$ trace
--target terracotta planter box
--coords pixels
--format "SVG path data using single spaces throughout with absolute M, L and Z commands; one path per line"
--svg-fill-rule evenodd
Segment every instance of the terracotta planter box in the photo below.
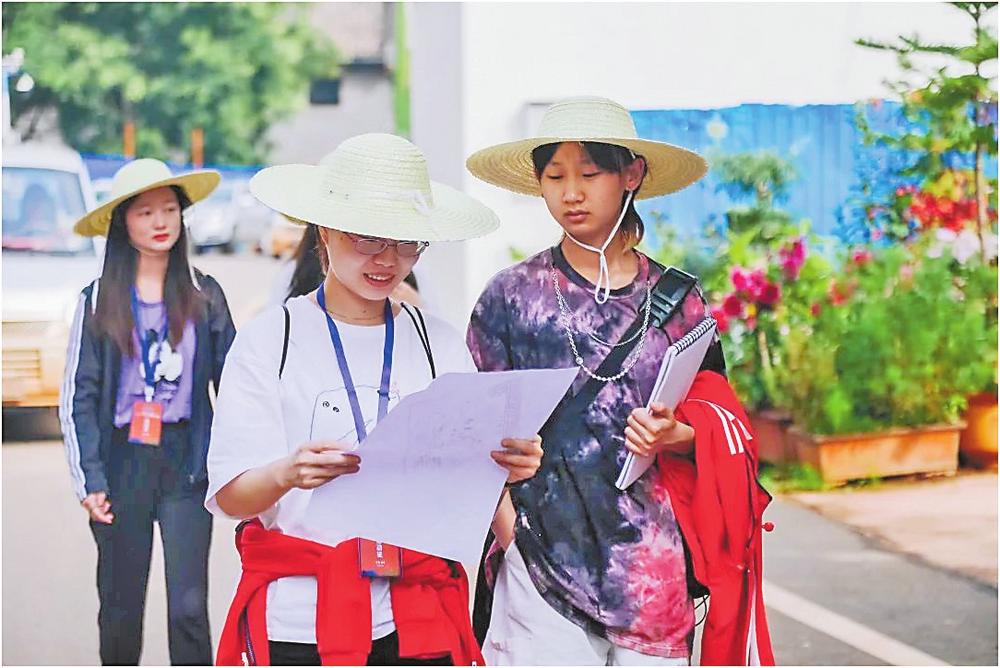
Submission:
M 833 483 L 872 477 L 884 477 L 922 473 L 953 473 L 957 470 L 959 437 L 965 424 L 935 425 L 912 429 L 894 429 L 881 432 L 831 436 L 820 436 L 809 434 L 794 426 L 788 430 L 788 437 L 794 445 L 799 461 L 812 466 L 818 470 L 824 481 Z
M 756 434 L 758 459 L 775 464 L 780 464 L 793 461 L 796 456 L 794 444 L 787 438 L 786 433 L 792 422 L 790 414 L 784 411 L 769 409 L 749 414 L 752 431 Z
M 960 438 L 960 449 L 964 462 L 982 468 L 997 468 L 998 456 L 998 404 L 996 395 L 984 393 L 970 397 L 965 418 L 967 425 Z

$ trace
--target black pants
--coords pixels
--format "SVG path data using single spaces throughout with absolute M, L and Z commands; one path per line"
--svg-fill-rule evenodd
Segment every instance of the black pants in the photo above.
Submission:
M 114 519 L 111 525 L 90 522 L 98 550 L 97 583 L 100 601 L 99 623 L 101 660 L 103 665 L 137 665 L 141 654 L 143 620 L 153 538 L 153 521 L 159 522 L 164 555 L 168 611 L 168 644 L 171 663 L 175 665 L 211 665 L 213 661 L 207 609 L 208 558 L 212 527 L 211 515 L 204 509 L 205 483 L 192 487 L 185 482 L 183 462 L 189 447 L 187 427 L 183 425 L 165 425 L 160 446 L 133 445 L 127 442 L 127 429 L 116 430 L 108 474 L 110 507 Z
M 398 640 L 398 633 L 394 632 L 388 636 L 372 641 L 372 649 L 367 660 L 367 665 L 372 666 L 449 666 L 453 665 L 450 656 L 427 659 L 405 659 L 399 657 Z M 306 666 L 320 666 L 320 658 L 315 644 L 269 641 L 269 648 L 271 665 Z

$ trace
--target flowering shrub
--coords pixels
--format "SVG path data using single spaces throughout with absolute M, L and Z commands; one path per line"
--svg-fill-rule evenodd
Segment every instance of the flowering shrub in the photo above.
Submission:
M 871 203 L 866 208 L 866 216 L 872 228 L 872 238 L 899 241 L 909 241 L 922 233 L 938 230 L 947 230 L 958 234 L 965 230 L 971 231 L 965 236 L 970 240 L 977 240 L 977 252 L 979 248 L 976 232 L 977 204 L 970 183 L 973 177 L 969 170 L 945 169 L 933 179 L 928 179 L 921 187 L 911 184 L 897 186 L 888 204 Z M 997 221 L 996 207 L 986 206 L 986 218 L 992 224 Z
M 927 242 L 851 253 L 846 260 L 844 275 L 812 310 L 813 318 L 791 328 L 783 339 L 783 364 L 775 369 L 775 382 L 797 423 L 813 433 L 834 434 L 957 421 L 969 395 L 996 381 L 997 331 L 995 313 L 996 267 L 978 262 L 956 271 L 954 257 L 945 249 L 936 257 L 926 254 Z
M 741 398 L 751 410 L 783 405 L 783 392 L 775 379 L 774 368 L 782 363 L 782 339 L 791 328 L 812 317 L 811 308 L 827 288 L 831 271 L 829 263 L 818 253 L 809 253 L 805 236 L 797 236 L 778 241 L 776 248 L 766 253 L 753 267 L 734 266 L 730 269 L 727 290 L 720 294 L 712 310 L 723 338 L 730 375 Z

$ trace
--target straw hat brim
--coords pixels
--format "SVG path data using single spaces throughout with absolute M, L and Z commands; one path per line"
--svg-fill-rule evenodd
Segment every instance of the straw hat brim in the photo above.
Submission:
M 265 205 L 295 222 L 310 223 L 340 231 L 395 240 L 436 241 L 458 241 L 484 236 L 499 228 L 499 219 L 493 211 L 473 198 L 449 186 L 430 181 L 432 202 L 422 213 L 415 207 L 411 210 L 400 211 L 400 199 L 389 194 L 380 202 L 377 198 L 365 197 L 352 201 L 350 197 L 329 195 L 328 173 L 325 167 L 305 164 L 290 164 L 270 167 L 258 172 L 250 181 L 250 192 Z
M 74 232 L 83 236 L 107 236 L 113 210 L 120 204 L 130 198 L 153 189 L 174 185 L 182 187 L 192 203 L 203 200 L 214 191 L 221 181 L 220 173 L 213 170 L 201 170 L 178 175 L 165 179 L 156 181 L 116 196 L 103 203 L 80 219 L 74 226 Z
M 708 164 L 703 158 L 693 151 L 667 143 L 634 138 L 610 137 L 537 137 L 500 144 L 473 153 L 466 161 L 467 169 L 477 178 L 502 188 L 525 195 L 541 196 L 539 181 L 536 177 L 531 153 L 538 147 L 549 144 L 576 141 L 596 142 L 624 146 L 645 159 L 648 173 L 634 199 L 644 199 L 676 192 L 697 181 L 707 172 Z

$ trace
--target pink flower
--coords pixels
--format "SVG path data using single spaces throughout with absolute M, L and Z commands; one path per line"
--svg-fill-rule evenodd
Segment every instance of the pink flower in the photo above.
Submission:
M 715 319 L 719 333 L 724 334 L 729 331 L 729 323 L 728 316 L 721 307 L 713 307 L 711 310 L 711 316 Z
M 761 295 L 769 282 L 766 277 L 764 270 L 758 268 L 749 275 L 746 293 L 749 299 L 754 302 L 760 301 Z
M 757 321 L 756 317 L 747 317 L 744 322 L 749 331 L 754 331 L 756 327 Z
M 871 233 L 871 236 L 872 240 L 877 240 L 881 238 L 883 234 L 881 230 L 877 229 L 873 229 Z
M 795 280 L 798 276 L 805 259 L 806 253 L 806 247 L 803 238 L 798 238 L 790 246 L 786 246 L 779 250 L 779 260 L 783 273 L 787 280 Z
M 724 300 L 722 306 L 722 310 L 727 316 L 740 317 L 743 312 L 743 303 L 739 296 L 734 293 L 727 296 Z
M 730 278 L 732 284 L 736 292 L 746 292 L 749 282 L 749 273 L 740 267 L 737 266 L 732 268 Z

